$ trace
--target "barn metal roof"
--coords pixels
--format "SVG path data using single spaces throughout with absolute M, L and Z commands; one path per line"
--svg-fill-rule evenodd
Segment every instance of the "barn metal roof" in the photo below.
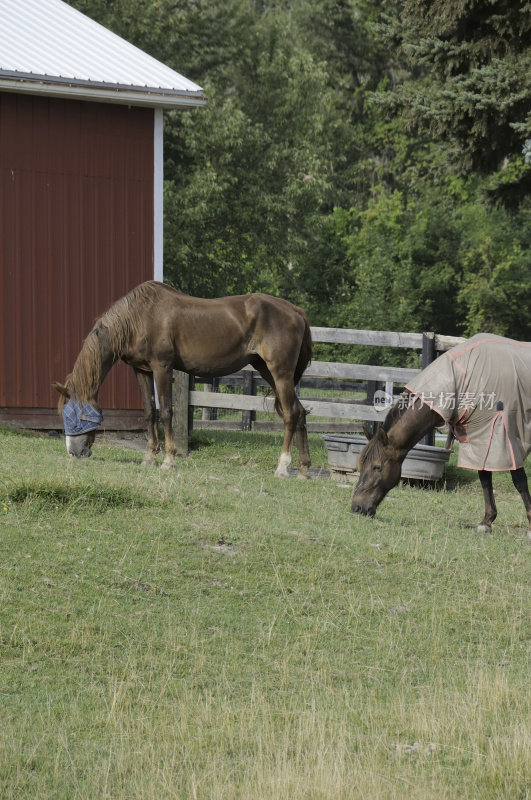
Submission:
M 203 105 L 205 101 L 200 87 L 70 6 L 61 0 L 0 0 L 0 91 L 13 91 L 45 94 L 140 105 L 169 107 Z

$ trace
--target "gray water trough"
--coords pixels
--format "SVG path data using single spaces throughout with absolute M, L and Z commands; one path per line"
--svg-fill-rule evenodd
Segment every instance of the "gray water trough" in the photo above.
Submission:
M 324 441 L 327 451 L 329 466 L 332 476 L 353 479 L 357 469 L 359 453 L 367 443 L 366 437 L 327 434 L 323 436 Z M 429 481 L 436 481 L 443 477 L 444 465 L 448 462 L 451 452 L 443 448 L 425 445 L 416 445 L 407 455 L 402 465 L 402 478 Z

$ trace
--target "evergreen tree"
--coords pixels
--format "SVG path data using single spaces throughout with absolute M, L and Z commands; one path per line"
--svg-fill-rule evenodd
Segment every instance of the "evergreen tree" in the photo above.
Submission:
M 389 43 L 393 43 L 411 71 L 412 78 L 401 85 L 397 98 L 413 131 L 450 144 L 452 161 L 463 174 L 475 172 L 494 177 L 489 186 L 509 203 L 518 203 L 531 188 L 531 166 L 525 158 L 531 147 L 531 5 L 525 0 L 405 0 L 398 16 L 388 19 L 385 28 Z

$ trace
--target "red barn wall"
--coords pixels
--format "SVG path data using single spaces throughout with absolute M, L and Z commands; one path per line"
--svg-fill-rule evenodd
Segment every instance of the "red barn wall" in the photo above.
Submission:
M 153 278 L 153 110 L 0 92 L 0 405 L 5 419 L 9 409 L 43 409 L 56 407 L 57 397 L 51 386 L 53 380 L 64 381 L 95 318 L 117 299 L 140 282 Z M 120 363 L 111 370 L 103 385 L 99 399 L 104 409 L 141 409 L 141 397 L 132 371 Z

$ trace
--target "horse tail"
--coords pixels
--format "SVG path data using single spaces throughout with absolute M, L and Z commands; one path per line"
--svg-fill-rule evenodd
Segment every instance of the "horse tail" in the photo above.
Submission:
M 305 327 L 297 364 L 294 375 L 294 385 L 298 384 L 304 372 L 310 363 L 312 358 L 313 344 L 309 322 L 305 314 L 301 311 L 304 321 Z
M 304 330 L 300 348 L 297 362 L 294 373 L 294 386 L 297 386 L 304 372 L 311 361 L 313 348 L 313 344 L 309 322 L 305 314 L 302 309 L 296 308 L 304 322 Z M 275 392 L 275 400 L 274 407 L 277 414 L 282 417 L 282 408 L 278 397 Z

